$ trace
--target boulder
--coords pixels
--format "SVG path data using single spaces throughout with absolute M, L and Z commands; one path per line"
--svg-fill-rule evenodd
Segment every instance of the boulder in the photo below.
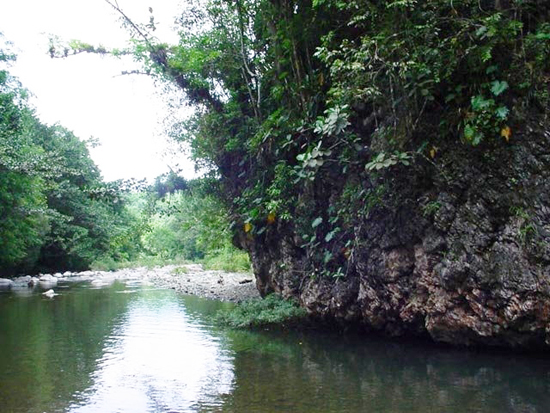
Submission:
M 55 296 L 60 294 L 56 294 L 54 290 L 53 289 L 49 289 L 49 290 L 41 294 L 49 298 L 53 298 Z
M 47 290 L 47 289 L 51 289 L 52 287 L 56 286 L 58 282 L 58 278 L 55 277 L 49 274 L 44 274 L 46 275 L 41 275 L 39 278 L 39 283 L 40 287 Z
M 23 276 L 13 279 L 13 287 L 22 288 L 27 288 L 32 279 L 33 278 L 29 275 L 25 276 Z
M 13 281 L 9 279 L 1 278 L 0 279 L 0 289 L 11 289 L 11 288 L 13 285 Z

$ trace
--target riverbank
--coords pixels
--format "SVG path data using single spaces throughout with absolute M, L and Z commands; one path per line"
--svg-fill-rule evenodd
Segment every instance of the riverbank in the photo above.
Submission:
M 150 284 L 159 287 L 173 289 L 179 293 L 199 296 L 224 301 L 239 302 L 260 296 L 254 281 L 254 275 L 250 273 L 236 273 L 212 270 L 204 270 L 200 264 L 184 264 L 150 268 L 143 267 L 122 269 L 115 271 L 87 271 L 74 273 L 70 272 L 51 274 L 42 274 L 38 276 L 24 276 L 11 279 L 0 279 L 0 288 L 13 290 L 21 292 L 25 292 L 35 288 L 40 288 L 44 290 L 55 289 L 59 283 L 74 282 L 89 282 L 98 288 L 109 285 L 118 280 L 124 282 Z
M 170 266 L 152 269 L 145 272 L 145 276 L 156 286 L 173 289 L 180 293 L 200 296 L 202 297 L 224 301 L 239 302 L 254 298 L 259 298 L 260 296 L 255 284 L 254 275 L 251 273 L 239 273 L 210 270 L 204 270 L 200 264 L 186 264 L 188 265 Z

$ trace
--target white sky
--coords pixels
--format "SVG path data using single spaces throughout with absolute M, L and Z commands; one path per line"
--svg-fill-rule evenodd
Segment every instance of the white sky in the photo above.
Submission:
M 52 59 L 47 55 L 49 34 L 57 35 L 64 40 L 78 39 L 95 45 L 102 44 L 107 47 L 124 47 L 129 36 L 120 25 L 119 16 L 104 0 L 3 0 L 0 9 L 0 29 L 6 40 L 13 42 L 18 58 L 16 63 L 10 70 L 33 95 L 30 102 L 43 122 L 48 124 L 59 123 L 75 133 L 81 139 L 98 138 L 102 146 L 90 150 L 106 181 L 129 178 L 152 178 L 169 170 L 167 164 L 174 168 L 182 168 L 185 178 L 193 177 L 193 166 L 182 154 L 176 159 L 161 155 L 169 148 L 161 123 L 169 111 L 161 96 L 161 88 L 155 88 L 152 79 L 142 75 L 120 76 L 121 71 L 138 68 L 128 57 L 123 60 L 95 55 L 83 54 L 63 59 Z M 179 12 L 178 0 L 118 0 L 119 6 L 136 22 L 148 23 L 150 6 L 158 23 L 156 34 L 162 41 L 173 43 L 177 41 L 177 35 L 173 29 L 175 17 Z

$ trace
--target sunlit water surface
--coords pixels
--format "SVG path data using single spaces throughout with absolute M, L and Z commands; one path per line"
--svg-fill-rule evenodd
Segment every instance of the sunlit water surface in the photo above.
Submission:
M 210 321 L 212 314 L 229 304 L 176 294 L 172 291 L 121 283 L 94 289 L 88 284 L 69 284 L 59 285 L 57 296 L 50 300 L 37 291 L 30 293 L 22 292 L 0 292 L 0 412 L 86 412 L 458 412 L 550 412 L 550 359 L 545 355 L 519 355 L 459 350 L 432 346 L 424 343 L 398 342 L 369 337 L 344 337 L 331 334 L 280 332 L 237 332 L 215 328 Z

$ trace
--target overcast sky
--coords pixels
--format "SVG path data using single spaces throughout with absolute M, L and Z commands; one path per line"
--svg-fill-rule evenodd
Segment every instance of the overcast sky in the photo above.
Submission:
M 103 0 L 13 0 L 3 2 L 0 14 L 0 29 L 6 40 L 12 41 L 19 59 L 10 70 L 33 95 L 30 102 L 44 123 L 52 124 L 57 122 L 71 130 L 80 138 L 86 139 L 92 136 L 100 140 L 101 146 L 91 150 L 92 157 L 102 171 L 103 176 L 107 181 L 129 178 L 152 178 L 168 170 L 167 165 L 184 168 L 184 175 L 189 178 L 193 176 L 193 166 L 181 156 L 176 159 L 162 156 L 168 147 L 161 124 L 168 111 L 159 89 L 154 86 L 152 79 L 142 75 L 120 76 L 121 71 L 134 68 L 131 59 L 119 60 L 114 58 L 83 54 L 63 59 L 51 59 L 47 53 L 49 35 L 55 35 L 65 40 L 77 39 L 93 44 L 102 44 L 107 47 L 124 47 L 129 36 L 120 26 L 119 15 Z M 148 1 L 140 0 L 118 0 L 118 4 L 134 21 L 148 22 L 150 6 L 158 24 L 156 34 L 164 42 L 177 42 L 174 22 L 179 10 L 179 0 Z

